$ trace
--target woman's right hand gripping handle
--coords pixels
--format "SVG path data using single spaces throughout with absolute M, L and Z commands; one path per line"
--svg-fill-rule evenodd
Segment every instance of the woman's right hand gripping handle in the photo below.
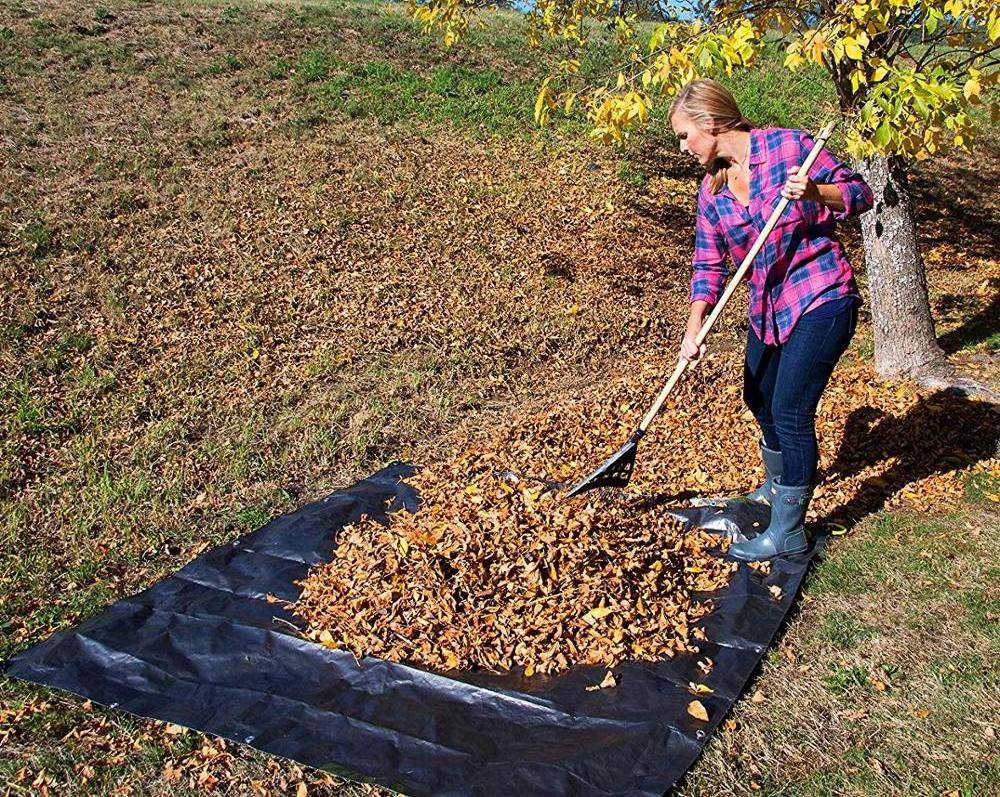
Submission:
M 695 362 L 705 355 L 706 346 L 703 342 L 699 347 L 695 342 L 696 338 L 703 325 L 704 319 L 708 312 L 709 306 L 707 302 L 699 300 L 692 303 L 685 333 L 680 346 L 679 359 Z

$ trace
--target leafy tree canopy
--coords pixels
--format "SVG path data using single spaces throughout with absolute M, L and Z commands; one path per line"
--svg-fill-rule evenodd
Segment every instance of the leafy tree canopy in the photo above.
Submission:
M 555 113 L 585 112 L 597 139 L 619 142 L 649 118 L 650 110 L 696 76 L 719 76 L 753 64 L 768 41 L 779 41 L 785 52 L 785 67 L 794 71 L 815 63 L 831 74 L 845 119 L 848 152 L 860 159 L 877 153 L 924 159 L 949 146 L 970 147 L 976 130 L 970 107 L 987 101 L 992 122 L 1000 121 L 1000 106 L 987 90 L 1000 79 L 1000 7 L 992 0 L 872 0 L 724 0 L 709 5 L 660 2 L 655 7 L 659 21 L 649 21 L 648 9 L 628 11 L 622 0 L 537 0 L 527 13 L 529 42 L 536 46 L 558 41 L 548 75 L 542 80 L 535 108 L 535 119 L 542 125 Z M 440 31 L 448 46 L 464 38 L 479 0 L 410 0 L 410 13 L 429 31 Z M 604 28 L 613 26 L 621 58 L 619 67 L 608 75 L 584 74 L 580 66 L 588 47 Z

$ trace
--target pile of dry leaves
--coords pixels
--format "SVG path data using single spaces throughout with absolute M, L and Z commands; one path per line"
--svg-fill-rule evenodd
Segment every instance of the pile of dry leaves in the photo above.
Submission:
M 369 519 L 342 531 L 333 560 L 311 571 L 294 611 L 309 622 L 309 635 L 328 646 L 436 667 L 479 667 L 499 671 L 523 666 L 525 674 L 553 673 L 579 663 L 611 665 L 622 659 L 654 659 L 694 650 L 703 635 L 696 622 L 713 608 L 707 594 L 725 585 L 735 565 L 717 555 L 724 542 L 700 532 L 690 532 L 633 490 L 614 501 L 607 496 L 568 500 L 551 485 L 569 480 L 607 455 L 607 445 L 621 443 L 635 414 L 631 400 L 641 396 L 641 370 L 609 387 L 600 401 L 593 390 L 540 411 L 521 415 L 511 426 L 480 436 L 462 456 L 426 467 L 412 480 L 423 501 L 417 514 L 397 513 L 387 528 Z M 663 445 L 648 451 L 662 463 Z
M 690 533 L 658 511 L 642 512 L 627 500 L 603 505 L 563 500 L 558 492 L 501 468 L 503 464 L 493 452 L 475 451 L 457 461 L 425 469 L 413 480 L 424 501 L 418 514 L 398 513 L 388 529 L 369 519 L 342 531 L 333 561 L 314 569 L 294 610 L 309 621 L 314 638 L 332 647 L 347 647 L 359 656 L 367 654 L 447 668 L 475 666 L 497 671 L 523 666 L 525 675 L 556 672 L 578 663 L 610 665 L 622 659 L 657 659 L 696 649 L 696 641 L 705 637 L 695 623 L 712 609 L 711 601 L 695 599 L 724 585 L 735 566 L 710 551 L 721 542 L 701 532 Z
M 665 514 L 664 506 L 694 494 L 733 493 L 752 488 L 760 477 L 754 420 L 738 403 L 740 357 L 729 353 L 708 360 L 678 388 L 641 447 L 634 481 L 612 501 L 600 494 L 567 501 L 547 484 L 572 482 L 599 463 L 627 438 L 669 363 L 663 360 L 626 370 L 625 376 L 516 419 L 510 427 L 479 436 L 463 456 L 427 467 L 413 480 L 423 500 L 418 514 L 398 513 L 387 528 L 367 519 L 343 531 L 333 561 L 312 570 L 294 610 L 308 622 L 310 636 L 329 646 L 436 667 L 524 668 L 525 673 L 552 673 L 578 663 L 611 665 L 623 659 L 659 658 L 694 649 L 703 635 L 696 622 L 711 610 L 711 600 L 698 599 L 726 584 L 734 566 L 719 556 L 720 540 L 682 528 Z M 837 372 L 817 415 L 821 444 L 820 474 L 810 521 L 838 529 L 883 506 L 909 503 L 921 509 L 939 508 L 961 492 L 963 475 L 995 466 L 996 408 L 948 394 L 926 394 L 880 382 L 865 365 L 846 365 Z

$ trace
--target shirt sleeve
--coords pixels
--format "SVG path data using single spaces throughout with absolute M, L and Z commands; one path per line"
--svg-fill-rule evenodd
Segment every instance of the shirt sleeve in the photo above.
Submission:
M 691 302 L 703 300 L 714 306 L 721 293 L 728 273 L 725 263 L 727 248 L 721 229 L 720 219 L 706 185 L 703 183 L 698 195 L 694 251 L 692 263 Z
M 835 185 L 840 191 L 846 211 L 841 212 L 833 211 L 835 218 L 842 220 L 869 210 L 874 204 L 873 192 L 862 176 L 845 165 L 824 148 L 820 153 L 812 168 L 810 175 L 814 182 Z M 800 141 L 804 156 L 813 148 L 814 141 L 808 134 L 802 133 Z

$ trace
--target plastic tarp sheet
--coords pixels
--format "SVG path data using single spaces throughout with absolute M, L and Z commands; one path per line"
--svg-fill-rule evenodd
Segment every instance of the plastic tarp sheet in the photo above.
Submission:
M 294 629 L 301 622 L 266 595 L 293 601 L 301 590 L 293 584 L 313 565 L 331 558 L 337 530 L 367 514 L 384 519 L 387 511 L 416 510 L 417 496 L 401 479 L 415 472 L 412 466 L 397 463 L 346 489 L 280 517 L 230 544 L 203 553 L 176 574 L 11 658 L 3 667 L 10 676 L 75 693 L 109 707 L 207 732 L 321 769 L 380 784 L 410 795 L 544 796 L 661 795 L 683 776 L 743 689 L 792 605 L 814 549 L 798 557 L 776 561 L 766 579 L 742 564 L 726 591 L 713 596 L 717 609 L 702 622 L 709 639 L 700 654 L 655 662 L 626 662 L 615 668 L 617 688 L 586 691 L 604 677 L 604 667 L 578 667 L 552 679 L 468 672 L 440 673 L 369 657 L 362 660 L 299 638 Z M 699 696 L 711 719 L 706 723 L 687 715 L 689 681 L 702 681 L 715 692 Z M 687 520 L 719 519 L 718 510 L 689 510 Z M 716 664 L 707 678 L 696 667 L 697 658 L 708 655 Z M 767 520 L 759 514 L 738 519 L 745 525 Z M 783 591 L 778 602 L 767 591 L 774 583 Z

